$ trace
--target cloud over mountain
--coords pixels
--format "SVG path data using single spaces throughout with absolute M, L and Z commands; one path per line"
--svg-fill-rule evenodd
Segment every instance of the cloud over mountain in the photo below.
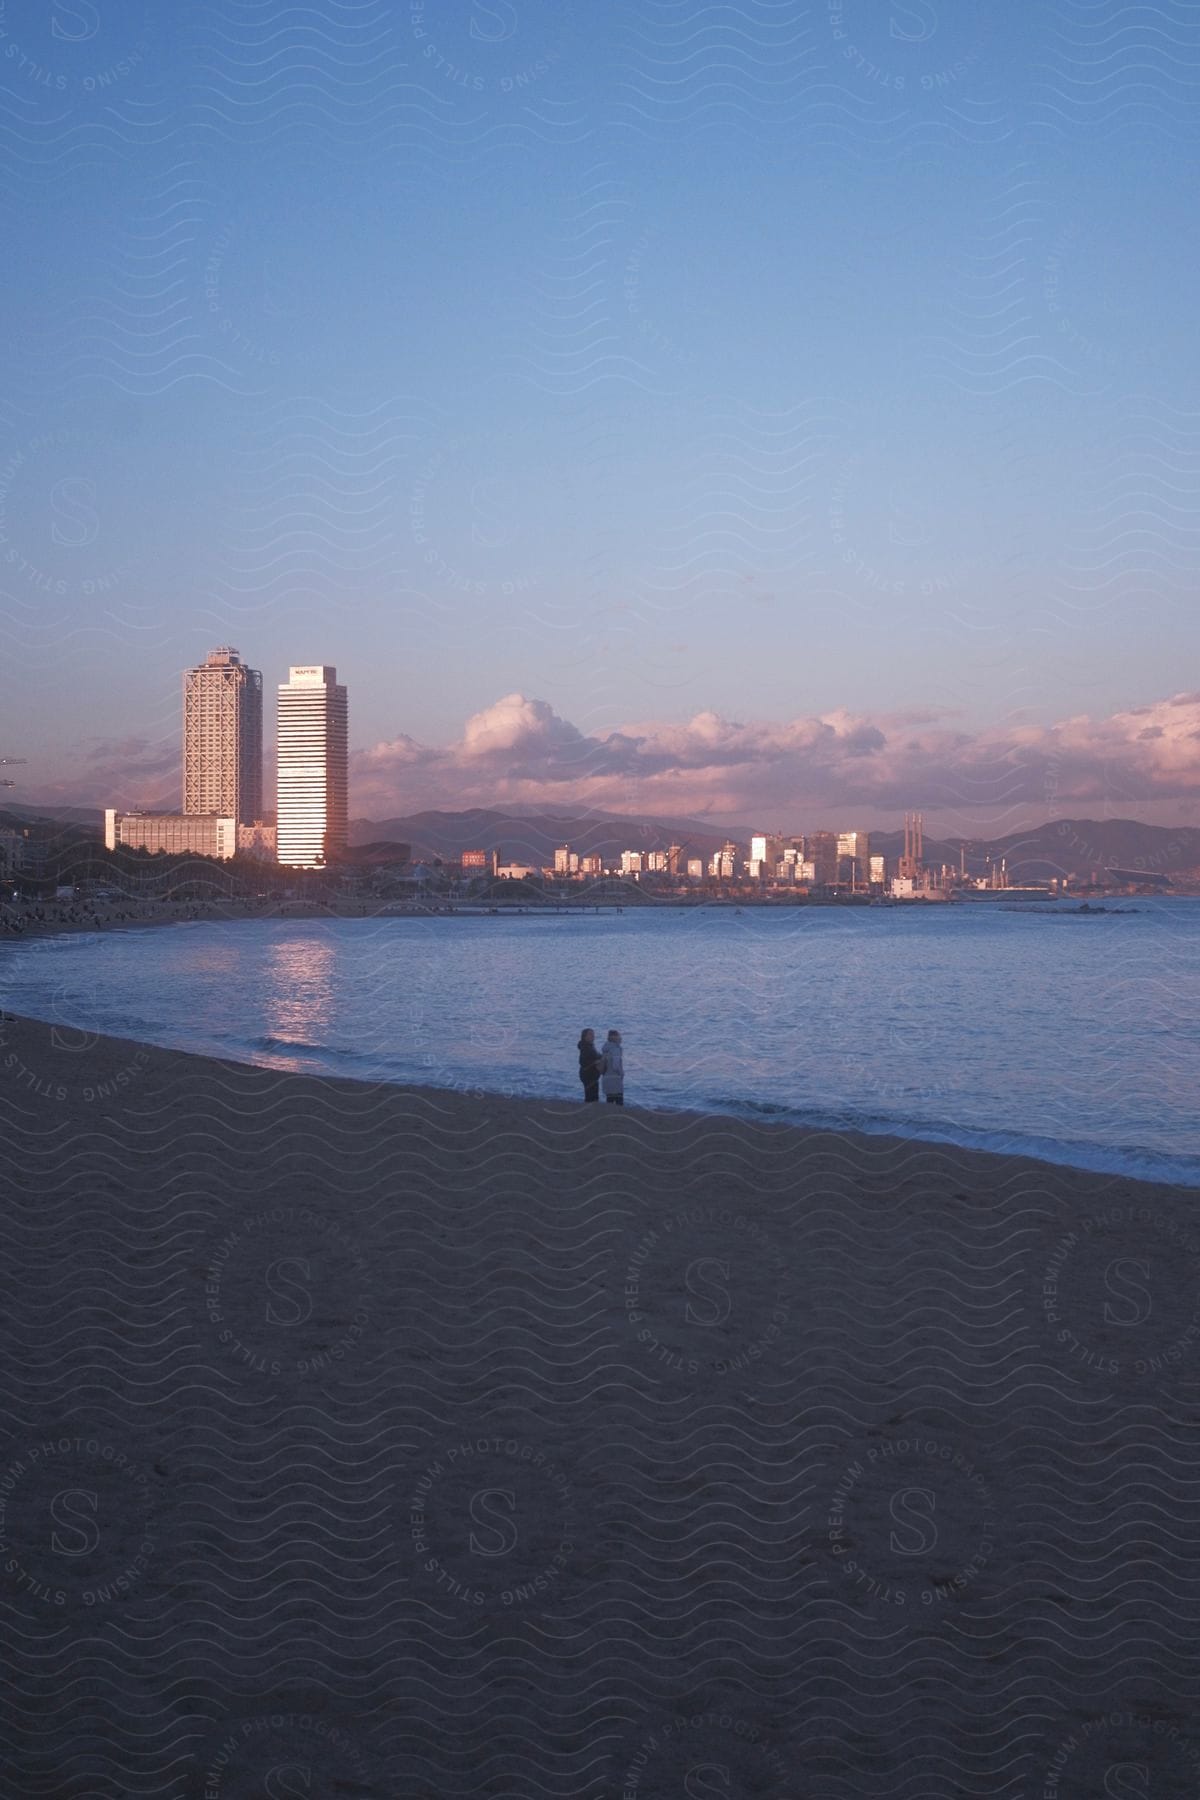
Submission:
M 1018 719 L 979 732 L 966 729 L 948 708 L 866 716 L 839 709 L 814 717 L 745 723 L 706 710 L 681 723 L 641 720 L 586 734 L 544 701 L 513 692 L 467 720 L 459 741 L 434 749 L 403 735 L 353 756 L 354 811 L 377 814 L 415 806 L 568 803 L 617 811 L 707 812 L 811 823 L 814 810 L 923 808 L 967 810 L 1135 805 L 1200 799 L 1200 694 L 1184 694 L 1102 718 L 1076 716 L 1047 725 Z
M 936 707 L 868 716 L 843 709 L 781 721 L 741 721 L 707 709 L 684 721 L 633 720 L 584 731 L 542 699 L 511 692 L 467 720 L 458 739 L 438 747 L 401 734 L 351 754 L 351 805 L 354 816 L 380 818 L 428 807 L 451 809 L 513 805 L 672 816 L 707 815 L 794 829 L 889 820 L 908 806 L 955 816 L 956 828 L 996 831 L 1067 813 L 1152 818 L 1171 823 L 1200 822 L 1200 693 L 1183 693 L 1107 716 L 1077 715 L 1046 724 L 1021 715 L 983 730 L 966 728 L 959 713 Z M 127 806 L 177 804 L 178 744 L 132 737 L 81 744 L 72 778 L 36 794 L 44 802 Z

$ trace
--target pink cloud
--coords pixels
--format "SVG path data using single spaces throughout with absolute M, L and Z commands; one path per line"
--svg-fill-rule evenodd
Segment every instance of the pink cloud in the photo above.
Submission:
M 1100 719 L 1077 716 L 1050 724 L 1023 723 L 970 732 L 948 710 L 928 709 L 871 717 L 837 709 L 816 717 L 745 723 L 705 710 L 686 722 L 640 721 L 588 736 L 542 700 L 510 693 L 468 720 L 460 740 L 441 748 L 423 747 L 404 736 L 355 755 L 353 808 L 359 814 L 507 803 L 744 815 L 787 821 L 811 820 L 815 810 L 845 808 L 1012 809 L 1116 801 L 1135 804 L 1200 797 L 1200 695 L 1186 693 Z

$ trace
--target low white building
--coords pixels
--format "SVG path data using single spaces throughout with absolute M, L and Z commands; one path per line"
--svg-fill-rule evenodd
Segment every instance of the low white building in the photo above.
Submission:
M 119 847 L 175 854 L 193 854 L 225 860 L 239 854 L 274 863 L 276 856 L 276 827 L 265 823 L 240 824 L 232 818 L 213 814 L 158 813 L 142 812 L 122 813 L 114 809 L 105 809 L 105 846 L 112 851 Z
M 105 846 L 112 851 L 119 847 L 174 854 L 192 854 L 226 860 L 235 855 L 238 849 L 238 825 L 236 819 L 213 814 L 158 813 L 142 812 L 122 813 L 114 809 L 105 809 Z

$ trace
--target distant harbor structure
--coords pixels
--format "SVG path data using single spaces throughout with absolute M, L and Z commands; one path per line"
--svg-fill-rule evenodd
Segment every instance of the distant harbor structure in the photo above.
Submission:
M 906 813 L 904 817 L 904 849 L 899 861 L 898 874 L 901 879 L 916 882 L 920 880 L 924 873 L 923 815 Z
M 326 665 L 291 666 L 288 682 L 278 688 L 277 858 L 282 865 L 298 868 L 320 868 L 346 854 L 348 839 L 348 707 L 346 687 L 338 683 L 336 667 Z

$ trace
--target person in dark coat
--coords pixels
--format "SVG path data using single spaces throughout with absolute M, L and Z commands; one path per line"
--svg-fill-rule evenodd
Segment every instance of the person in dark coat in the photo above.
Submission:
M 593 1028 L 585 1028 L 582 1032 L 578 1043 L 579 1065 L 579 1078 L 584 1086 L 584 1102 L 599 1102 L 599 1084 L 603 1060 L 602 1056 L 595 1043 L 595 1034 Z

